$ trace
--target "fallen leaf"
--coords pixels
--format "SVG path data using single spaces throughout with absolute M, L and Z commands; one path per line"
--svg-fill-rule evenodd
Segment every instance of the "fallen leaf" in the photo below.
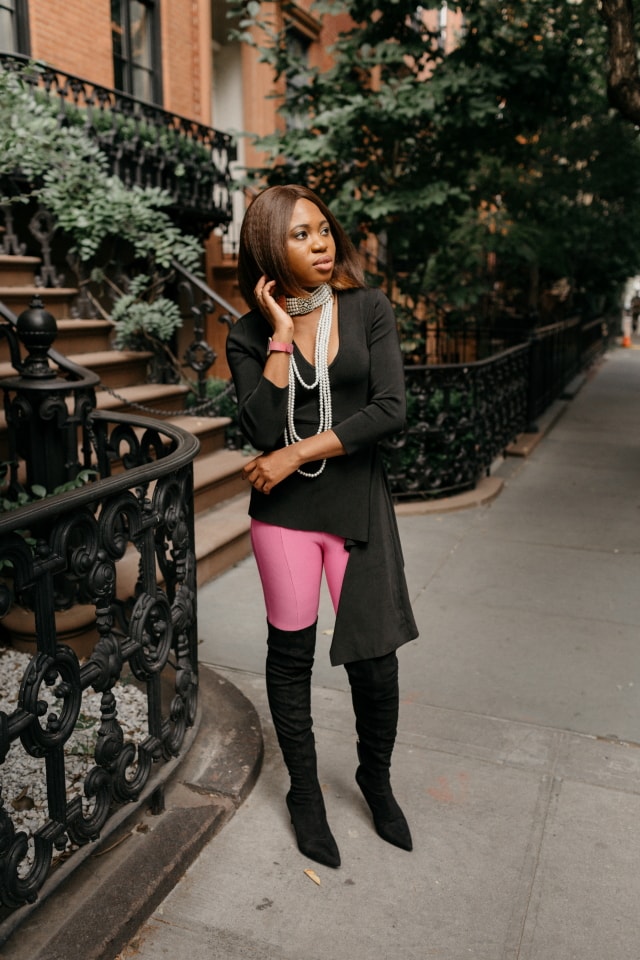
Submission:
M 318 885 L 322 885 L 320 879 L 313 869 L 306 869 L 304 872 L 312 881 Z
M 34 801 L 28 794 L 28 789 L 26 786 L 14 800 L 10 801 L 12 806 L 17 812 L 33 809 L 35 805 Z

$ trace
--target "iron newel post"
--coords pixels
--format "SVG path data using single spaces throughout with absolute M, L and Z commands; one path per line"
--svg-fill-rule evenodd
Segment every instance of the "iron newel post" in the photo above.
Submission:
M 84 390 L 83 403 L 68 403 L 68 398 L 74 394 L 74 382 L 60 377 L 57 370 L 50 365 L 48 353 L 57 335 L 56 319 L 44 307 L 40 296 L 33 296 L 29 307 L 18 316 L 15 331 L 26 352 L 25 358 L 19 365 L 19 376 L 2 380 L 2 386 L 5 392 L 5 408 L 10 438 L 11 460 L 23 459 L 26 467 L 26 486 L 29 491 L 36 485 L 43 486 L 49 494 L 57 487 L 75 478 L 80 469 L 78 457 L 78 428 L 83 416 L 94 403 Z

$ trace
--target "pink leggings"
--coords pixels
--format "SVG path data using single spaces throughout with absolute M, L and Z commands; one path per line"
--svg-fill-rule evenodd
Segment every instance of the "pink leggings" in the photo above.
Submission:
M 317 620 L 323 566 L 334 609 L 337 609 L 349 554 L 343 538 L 330 534 L 288 529 L 251 519 L 251 540 L 263 589 L 268 622 L 284 631 L 300 630 L 312 625 Z

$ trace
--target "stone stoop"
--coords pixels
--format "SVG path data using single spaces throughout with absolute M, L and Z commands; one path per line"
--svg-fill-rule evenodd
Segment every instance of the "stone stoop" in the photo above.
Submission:
M 187 388 L 180 384 L 154 384 L 145 382 L 149 353 L 117 350 L 111 346 L 113 324 L 107 320 L 70 319 L 70 302 L 76 291 L 72 289 L 39 288 L 34 285 L 34 273 L 40 262 L 38 258 L 3 255 L 0 259 L 0 300 L 17 315 L 29 305 L 32 295 L 40 295 L 44 305 L 56 318 L 59 332 L 53 348 L 75 362 L 97 373 L 102 381 L 96 395 L 98 409 L 144 415 L 179 426 L 199 437 L 201 448 L 194 464 L 194 504 L 198 584 L 202 585 L 242 559 L 250 552 L 248 507 L 249 491 L 240 474 L 247 457 L 241 453 L 224 448 L 225 430 L 230 421 L 223 417 L 192 417 L 184 413 Z M 8 344 L 5 338 L 0 338 L 0 378 L 16 375 L 9 362 Z M 8 453 L 5 413 L 0 411 L 0 460 L 5 459 Z M 170 412 L 168 417 L 153 413 L 154 410 Z

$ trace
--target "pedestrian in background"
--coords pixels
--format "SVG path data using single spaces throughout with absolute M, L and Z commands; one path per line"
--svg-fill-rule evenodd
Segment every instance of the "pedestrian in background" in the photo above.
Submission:
M 350 682 L 358 742 L 356 780 L 369 806 L 377 833 L 386 841 L 411 851 L 411 831 L 391 789 L 389 772 L 396 735 L 399 705 L 397 648 L 418 635 L 409 600 L 396 519 L 377 442 L 402 430 L 405 418 L 405 386 L 397 329 L 390 303 L 380 290 L 367 287 L 356 250 L 327 206 L 306 187 L 291 185 L 267 188 L 248 207 L 241 231 L 238 270 L 240 289 L 251 310 L 234 325 L 228 337 L 227 356 L 237 392 L 240 427 L 254 448 L 262 451 L 243 470 L 252 487 L 250 505 L 252 543 L 262 583 L 267 617 L 266 685 L 271 715 L 291 781 L 286 801 L 301 853 L 328 866 L 339 867 L 340 853 L 328 823 L 317 770 L 310 697 L 322 573 L 323 568 L 336 614 L 330 657 L 333 665 L 344 664 Z
M 634 333 L 638 332 L 638 323 L 640 315 L 640 289 L 636 288 L 630 304 L 632 323 L 632 330 Z

